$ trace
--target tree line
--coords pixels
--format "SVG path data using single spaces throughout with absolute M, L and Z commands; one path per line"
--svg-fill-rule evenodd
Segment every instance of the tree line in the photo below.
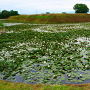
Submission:
M 0 11 L 0 19 L 4 19 L 9 17 L 12 16 L 19 15 L 18 12 L 19 11 L 15 11 L 11 10 L 11 11 L 4 10 L 3 9 L 1 13 Z
M 75 11 L 75 13 L 85 13 L 89 12 L 89 9 L 87 5 L 85 4 L 81 4 L 83 3 L 79 4 L 78 3 L 76 4 L 75 4 L 73 8 Z M 50 14 L 50 12 L 46 12 L 46 14 Z M 67 12 L 63 12 L 61 13 L 65 13 Z

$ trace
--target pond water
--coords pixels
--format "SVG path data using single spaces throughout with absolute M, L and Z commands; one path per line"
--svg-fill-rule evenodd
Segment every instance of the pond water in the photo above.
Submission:
M 44 82 L 44 78 L 49 82 L 52 82 L 54 84 L 56 83 L 57 85 L 57 82 L 61 82 L 61 84 L 79 84 L 90 83 L 90 70 L 88 69 L 83 70 L 79 69 L 72 68 L 70 72 L 68 72 L 65 70 L 64 69 L 64 74 L 62 74 L 58 76 L 54 76 L 54 73 L 49 69 L 50 70 L 46 69 L 48 70 L 43 69 L 43 66 L 48 66 L 49 68 L 51 64 L 52 69 L 58 68 L 55 65 L 54 61 L 50 61 L 50 56 L 43 55 L 43 56 L 36 55 L 38 50 L 40 51 L 39 49 L 41 48 L 30 47 L 31 43 L 30 42 L 26 42 L 28 43 L 19 43 L 16 45 L 9 48 L 11 48 L 11 52 L 9 49 L 9 51 L 5 50 L 0 51 L 0 55 L 3 55 L 0 58 L 0 60 L 4 60 L 6 57 L 8 62 L 9 59 L 14 62 L 14 59 L 10 58 L 14 55 L 17 55 L 17 60 L 21 59 L 24 60 L 22 59 L 24 58 L 26 61 L 22 63 L 22 66 L 18 68 L 20 69 L 23 68 L 21 71 L 17 69 L 16 68 L 16 72 L 12 71 L 12 73 L 15 73 L 15 76 L 11 75 L 6 79 L 2 78 L 6 75 L 1 73 L 0 74 L 0 79 L 2 79 L 13 82 L 20 82 L 32 84 L 36 84 L 39 83 Z M 77 62 L 76 66 L 80 66 L 80 68 L 85 67 L 83 68 L 88 68 L 90 63 L 88 62 L 87 58 L 89 57 L 88 55 L 90 51 L 90 50 L 85 49 L 90 47 L 90 38 L 83 37 L 79 37 L 74 40 L 76 42 L 71 42 L 67 44 L 64 43 L 63 45 L 64 51 L 68 49 L 68 46 L 70 49 L 70 46 L 72 43 L 74 47 L 76 45 L 80 47 L 75 48 L 80 52 L 76 55 L 76 57 L 79 53 L 81 57 L 82 55 L 82 57 L 81 61 L 80 59 L 74 61 Z M 41 31 L 46 32 L 52 32 L 56 30 L 56 28 L 52 29 L 52 27 L 47 26 L 46 28 L 44 27 L 39 28 L 35 29 L 31 29 L 34 30 L 41 32 Z M 36 59 L 33 59 L 33 61 L 28 61 L 29 60 L 25 58 L 27 57 L 27 58 L 31 57 L 27 54 L 30 50 L 31 51 L 31 55 L 32 54 L 36 53 L 35 54 L 34 56 L 32 55 L 34 58 L 37 58 L 37 60 L 43 60 L 42 63 L 36 63 L 34 60 Z M 3 23 L 6 25 L 4 26 L 8 26 L 21 24 L 23 23 Z M 63 57 L 63 61 L 61 61 L 62 63 L 66 62 L 64 60 L 65 58 L 67 61 L 68 56 L 64 57 Z M 73 58 L 74 57 L 69 55 L 69 60 Z M 38 70 L 39 65 L 43 70 Z M 13 31 L 9 31 L 6 33 L 13 33 Z M 23 54 L 22 52 L 26 53 L 25 54 L 25 57 Z M 60 66 L 60 67 L 63 71 L 62 66 Z M 79 28 L 84 28 L 82 27 L 76 27 Z M 65 31 L 63 30 L 63 32 L 66 32 L 66 29 Z M 84 45 L 84 47 L 82 47 L 80 46 Z M 66 28 L 62 28 L 60 29 L 65 29 Z M 68 28 L 68 29 L 72 29 L 70 28 L 72 27 Z M 30 64 L 28 67 L 29 62 Z M 53 28 L 55 26 L 54 24 Z M 36 43 L 35 43 L 35 44 L 39 45 Z M 52 51 L 49 52 L 52 53 Z M 66 55 L 68 54 L 66 53 L 65 53 Z M 21 54 L 23 55 L 21 56 L 20 56 Z M 47 60 L 48 58 L 49 62 Z M 2 57 L 5 56 L 4 58 Z M 49 81 L 48 79 L 49 76 Z M 71 50 L 73 50 L 72 48 Z M 58 52 L 60 52 L 59 50 Z M 24 57 L 22 58 L 22 56 Z M 71 66 L 73 66 L 72 64 Z M 51 83 L 47 83 L 49 84 Z M 32 43 L 34 45 L 33 43 L 35 42 Z M 82 44 L 83 43 L 85 44 Z M 16 50 L 13 50 L 14 49 Z M 23 78 L 24 77 L 26 78 Z
M 24 23 L 2 23 L 6 26 L 18 25 L 22 24 Z
M 90 72 L 89 74 L 89 79 L 87 79 L 83 78 L 82 74 L 83 76 L 86 72 L 86 75 L 88 71 L 89 73 L 90 71 L 90 70 L 85 70 L 87 71 L 81 71 L 83 72 L 79 71 L 73 72 L 74 71 L 71 72 L 73 75 L 77 73 L 80 75 L 76 75 L 78 76 L 72 79 L 75 79 L 71 81 L 69 80 L 70 76 L 69 74 L 67 75 L 68 74 L 61 75 L 61 76 L 56 79 L 58 80 L 55 80 L 55 82 L 60 82 L 61 81 L 61 84 L 81 84 L 90 83 Z M 36 81 L 32 82 L 33 79 L 34 81 L 35 77 L 33 78 L 28 80 L 28 81 L 23 78 L 19 75 L 15 75 L 14 78 L 13 76 L 9 77 L 9 79 L 4 79 L 7 81 L 15 82 L 19 82 L 31 84 L 36 84 L 40 82 L 38 81 Z M 32 71 L 30 72 L 34 72 L 34 73 L 38 71 Z M 12 77 L 13 79 L 11 80 Z M 87 77 L 87 75 L 85 76 Z M 44 74 L 44 76 L 45 76 L 45 75 Z M 36 77 L 37 79 L 37 76 Z M 72 77 L 72 76 L 71 75 L 71 77 Z M 63 78 L 64 79 L 62 79 L 62 78 Z M 30 81 L 31 80 L 31 83 Z M 51 81 L 51 80 L 50 79 L 50 81 Z M 54 84 L 55 84 L 55 83 L 54 82 Z M 56 83 L 56 84 L 57 84 L 58 83 Z M 60 80 L 60 79 L 61 79 L 61 80 Z

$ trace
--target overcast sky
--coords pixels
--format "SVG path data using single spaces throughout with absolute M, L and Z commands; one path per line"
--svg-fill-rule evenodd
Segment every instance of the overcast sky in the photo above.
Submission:
M 15 10 L 19 12 L 19 14 L 39 14 L 47 12 L 53 13 L 57 13 L 68 12 L 68 13 L 73 11 L 74 13 L 73 6 L 78 3 L 86 4 L 90 10 L 90 0 L 0 0 L 0 11 L 5 10 L 10 10 L 8 11 L 13 10 Z

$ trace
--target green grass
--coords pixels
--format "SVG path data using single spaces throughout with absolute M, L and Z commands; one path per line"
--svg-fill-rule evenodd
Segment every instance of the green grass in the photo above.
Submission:
M 68 85 L 70 86 L 64 85 L 53 85 L 55 86 L 49 85 L 39 85 L 41 84 L 33 85 L 29 84 L 17 83 L 8 82 L 0 80 L 0 90 L 87 90 L 85 89 L 89 90 L 89 87 L 86 88 L 81 85 L 81 87 L 77 86 L 72 86 Z M 88 86 L 87 84 L 86 86 Z

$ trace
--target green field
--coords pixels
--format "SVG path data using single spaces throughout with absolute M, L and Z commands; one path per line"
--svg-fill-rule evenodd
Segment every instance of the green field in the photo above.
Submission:
M 0 34 L 0 79 L 9 80 L 7 81 L 17 82 L 15 77 L 19 77 L 23 79 L 23 83 L 37 84 L 54 85 L 70 84 L 72 83 L 76 84 L 77 83 L 82 84 L 85 80 L 90 79 L 90 32 L 90 22 L 84 22 L 82 23 L 78 23 L 58 24 L 37 24 L 23 23 L 18 25 L 6 26 L 5 27 L 6 33 Z M 49 90 L 47 89 L 41 89 L 44 90 Z M 61 90 L 59 89 L 57 89 L 55 90 Z M 61 89 L 62 90 L 66 90 L 65 89 Z M 78 90 L 80 89 L 76 89 L 74 90 Z M 8 23 L 7 19 L 6 22 Z M 5 22 L 4 25 L 6 25 Z M 2 28 L 0 29 L 1 31 L 2 29 Z M 67 90 L 69 90 L 70 89 L 66 89 Z M 4 89 L 7 90 L 9 89 Z M 50 89 L 53 90 L 55 89 Z

